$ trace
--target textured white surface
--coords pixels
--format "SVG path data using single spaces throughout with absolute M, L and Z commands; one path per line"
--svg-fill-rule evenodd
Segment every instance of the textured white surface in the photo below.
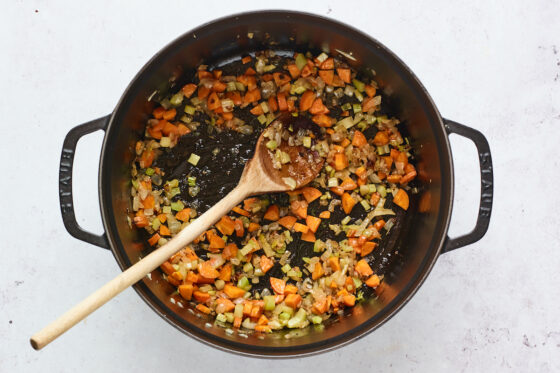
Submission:
M 484 240 L 441 257 L 425 284 L 401 312 L 373 334 L 334 352 L 309 358 L 277 362 L 243 358 L 218 351 L 187 338 L 156 315 L 129 289 L 44 350 L 36 353 L 28 344 L 28 336 L 119 272 L 110 253 L 69 237 L 61 222 L 57 193 L 58 162 L 63 138 L 72 127 L 110 112 L 131 78 L 158 49 L 188 29 L 222 15 L 263 7 L 263 1 L 217 3 L 204 0 L 199 4 L 178 0 L 165 3 L 151 1 L 117 2 L 7 1 L 0 12 L 0 108 L 3 143 L 1 147 L 3 211 L 0 221 L 3 232 L 0 255 L 0 372 L 194 371 L 351 371 L 514 371 L 551 372 L 560 370 L 560 199 L 557 192 L 560 181 L 557 145 L 560 137 L 560 5 L 557 1 L 509 2 L 466 1 L 394 2 L 343 2 L 285 1 L 277 5 L 325 15 L 351 24 L 371 34 L 398 54 L 422 80 L 444 116 L 478 129 L 486 135 L 492 148 L 495 173 L 495 198 L 491 226 Z M 473 227 L 479 190 L 478 166 L 473 146 L 466 139 L 452 138 L 457 184 L 451 235 L 462 233 Z M 101 231 L 96 184 L 101 132 L 80 140 L 74 175 L 79 222 L 91 230 Z

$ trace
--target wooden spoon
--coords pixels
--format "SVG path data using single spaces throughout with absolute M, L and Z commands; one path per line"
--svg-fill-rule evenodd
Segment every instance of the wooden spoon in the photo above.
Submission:
M 235 188 L 214 206 L 182 230 L 167 243 L 148 255 L 107 283 L 43 329 L 31 337 L 30 341 L 33 348 L 39 350 L 51 342 L 121 292 L 138 281 L 157 268 L 169 258 L 201 235 L 204 231 L 246 198 L 251 195 L 273 192 L 280 192 L 301 187 L 312 181 L 322 168 L 324 161 L 316 152 L 302 146 L 288 146 L 284 140 L 278 148 L 290 155 L 291 162 L 279 169 L 273 168 L 272 154 L 266 147 L 267 139 L 261 134 L 256 145 L 256 150 L 252 159 L 247 162 L 239 182 Z M 317 126 L 304 118 L 293 119 L 289 116 L 285 116 L 272 123 L 281 122 L 285 127 L 288 123 L 303 128 L 312 128 Z M 296 185 L 289 186 L 293 179 Z M 290 178 L 289 183 L 286 185 L 286 178 Z

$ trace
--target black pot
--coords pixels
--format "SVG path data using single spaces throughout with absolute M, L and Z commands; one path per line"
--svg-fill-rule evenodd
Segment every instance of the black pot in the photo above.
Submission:
M 346 60 L 359 70 L 374 68 L 381 87 L 394 114 L 406 123 L 417 160 L 422 196 L 412 203 L 398 236 L 393 234 L 390 243 L 393 256 L 377 297 L 355 307 L 348 314 L 321 330 L 309 327 L 296 336 L 285 338 L 280 332 L 267 335 L 262 339 L 252 335 L 227 334 L 223 328 L 205 325 L 211 319 L 168 301 L 174 288 L 161 278 L 159 270 L 133 287 L 154 311 L 183 332 L 201 341 L 224 350 L 252 356 L 286 357 L 323 352 L 348 343 L 374 330 L 396 313 L 414 294 L 425 279 L 440 254 L 475 242 L 483 236 L 488 228 L 493 198 L 493 174 L 489 146 L 484 136 L 476 130 L 442 118 L 429 95 L 417 78 L 401 60 L 379 42 L 353 28 L 329 19 L 303 13 L 280 11 L 264 11 L 234 15 L 211 22 L 183 35 L 164 48 L 149 61 L 131 82 L 111 115 L 77 126 L 69 132 L 64 142 L 60 166 L 60 200 L 63 219 L 68 232 L 76 238 L 111 250 L 122 270 L 135 263 L 147 248 L 137 231 L 130 228 L 127 222 L 127 210 L 130 206 L 130 163 L 134 156 L 134 144 L 141 137 L 151 105 L 146 101 L 155 90 L 164 91 L 177 79 L 190 72 L 201 62 L 214 62 L 260 49 L 270 48 L 270 39 L 275 42 L 274 48 L 291 51 L 318 51 L 326 48 L 335 55 L 337 50 L 350 53 L 356 61 Z M 454 187 L 452 157 L 448 137 L 451 132 L 473 140 L 478 150 L 481 172 L 481 201 L 475 229 L 468 234 L 452 239 L 447 236 L 452 207 Z M 98 236 L 83 230 L 75 220 L 72 192 L 72 167 L 76 143 L 82 136 L 97 130 L 105 130 L 105 135 L 100 160 L 99 179 L 100 204 L 105 234 Z

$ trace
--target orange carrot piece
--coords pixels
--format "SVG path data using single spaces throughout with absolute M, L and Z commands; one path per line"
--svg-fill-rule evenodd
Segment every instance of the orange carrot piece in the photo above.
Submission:
M 322 195 L 321 191 L 316 188 L 310 187 L 306 187 L 302 188 L 302 193 L 307 203 L 310 203 L 318 198 Z
M 356 130 L 354 133 L 354 135 L 352 141 L 352 145 L 360 148 L 365 145 L 367 144 L 367 140 L 363 133 L 360 131 Z
M 200 86 L 202 87 L 198 88 L 198 94 L 197 94 L 199 99 L 203 99 L 207 97 L 210 93 L 210 89 L 204 86 Z
M 342 196 L 344 193 L 344 189 L 343 189 L 340 187 L 332 187 L 331 186 L 330 191 L 339 196 Z
M 158 233 L 155 233 L 148 241 L 148 243 L 152 246 L 153 246 L 158 242 L 161 237 Z
M 265 315 L 261 315 L 258 320 L 257 323 L 258 326 L 263 326 L 268 324 L 269 320 Z
M 334 163 L 333 167 L 338 171 L 345 169 L 348 165 L 348 160 L 345 154 L 343 153 L 336 153 L 334 157 Z
M 212 249 L 218 249 L 225 248 L 225 241 L 220 236 L 216 234 L 212 231 L 208 231 L 208 235 L 207 233 L 209 244 L 209 248 Z
M 196 85 L 191 83 L 186 85 L 182 88 L 182 91 L 185 97 L 190 98 L 195 91 L 196 91 L 197 87 Z
M 328 311 L 328 310 L 330 306 L 330 302 L 328 302 L 328 298 L 326 297 L 320 301 L 314 302 L 312 308 L 312 312 L 319 315 L 323 314 Z
M 170 231 L 167 226 L 163 225 L 160 225 L 159 231 L 160 235 L 165 236 L 169 236 L 171 235 Z
M 362 276 L 366 277 L 372 275 L 373 271 L 365 259 L 361 259 L 361 260 L 357 262 L 354 269 Z
M 302 233 L 301 238 L 302 242 L 303 241 L 314 243 L 316 240 L 315 234 L 308 229 L 308 231 L 304 233 Z
M 345 192 L 342 196 L 342 207 L 346 214 L 350 214 L 350 213 L 357 202 L 350 194 L 346 193 Z
M 269 206 L 263 217 L 264 219 L 272 221 L 277 221 L 279 218 L 279 206 L 275 204 L 270 206 Z
M 377 245 L 378 244 L 372 241 L 367 241 L 369 242 L 365 242 L 361 247 L 361 249 L 360 253 L 362 257 L 367 255 L 371 253 L 375 248 Z
M 231 210 L 239 214 L 247 217 L 250 216 L 250 213 L 247 211 L 240 208 L 236 206 Z
M 288 216 L 288 215 L 279 219 L 278 222 L 280 225 L 288 229 L 292 229 L 297 220 L 297 218 L 293 216 Z
M 237 245 L 234 243 L 229 243 L 224 249 L 222 252 L 222 257 L 226 260 L 230 259 L 231 258 L 236 257 L 238 249 Z
M 219 108 L 221 108 L 221 101 L 217 95 L 216 92 L 212 92 L 209 97 L 208 99 L 207 106 L 209 110 L 215 110 Z
M 352 178 L 348 177 L 347 178 L 343 180 L 339 187 L 345 190 L 345 191 L 349 191 L 353 190 L 357 188 L 357 184 L 356 183 Z
M 161 265 L 161 268 L 165 274 L 170 275 L 174 272 L 175 272 L 174 267 L 167 261 Z
M 274 112 L 278 111 L 278 104 L 276 99 L 274 96 L 270 96 L 268 100 L 268 104 L 270 112 L 274 113 Z
M 198 78 L 200 79 L 211 78 L 213 77 L 211 72 L 204 70 L 198 70 Z
M 229 263 L 228 263 L 221 268 L 218 278 L 226 282 L 230 281 L 231 280 L 232 270 L 232 265 Z
M 244 103 L 248 104 L 250 103 L 259 101 L 261 98 L 261 94 L 259 89 L 255 88 L 251 90 L 250 90 L 245 94 L 244 99 Z
M 386 178 L 389 183 L 399 183 L 402 178 L 402 176 L 397 174 L 390 174 L 392 175 L 388 175 L 387 178 Z
M 178 134 L 182 136 L 183 135 L 190 133 L 191 131 L 187 126 L 181 123 L 177 126 L 178 130 Z
M 338 271 L 341 269 L 338 257 L 334 256 L 332 256 L 328 258 L 328 264 L 334 272 Z
M 370 85 L 366 85 L 365 87 L 365 91 L 368 96 L 371 97 L 375 96 L 376 90 L 376 88 Z
M 383 146 L 389 143 L 389 139 L 386 132 L 382 131 L 378 131 L 374 137 L 373 142 L 376 146 Z
M 257 223 L 251 222 L 250 224 L 249 222 L 248 232 L 250 232 L 250 233 L 255 231 L 259 229 L 260 227 L 261 226 Z
M 347 306 L 351 307 L 355 305 L 356 297 L 353 295 L 352 294 L 348 294 L 348 295 L 343 296 L 343 303 Z
M 291 76 L 291 77 L 295 79 L 295 78 L 299 77 L 300 73 L 300 71 L 296 64 L 291 64 L 287 66 L 289 72 Z
M 375 103 L 375 99 L 372 97 L 365 97 L 362 103 L 362 112 L 366 113 L 375 109 L 376 105 Z
M 244 233 L 244 227 L 243 223 L 240 219 L 236 219 L 234 222 L 234 229 L 237 237 L 243 237 Z
M 240 328 L 242 321 L 242 317 L 236 317 L 234 318 L 233 327 L 236 328 Z
M 186 300 L 191 300 L 194 288 L 195 287 L 191 284 L 181 284 L 183 285 L 179 285 L 178 290 L 180 295 Z
M 321 98 L 316 98 L 313 102 L 312 106 L 310 107 L 309 112 L 314 115 L 321 114 L 328 114 L 329 112 L 328 108 L 324 105 Z
M 406 174 L 401 178 L 400 182 L 401 184 L 405 184 L 411 181 L 417 176 L 417 172 L 415 171 L 413 171 Z
M 324 61 L 322 63 L 320 66 L 321 69 L 325 70 L 334 69 L 334 60 L 331 56 Z
M 283 295 L 285 290 L 286 284 L 286 282 L 284 280 L 273 277 L 270 277 L 270 283 L 273 290 L 276 294 L 278 294 Z
M 306 222 L 307 226 L 311 232 L 315 233 L 320 225 L 322 219 L 308 215 L 306 218 Z
M 198 270 L 199 274 L 206 278 L 211 278 L 213 279 L 218 277 L 219 276 L 219 272 L 213 267 L 209 261 L 201 262 L 198 266 Z
M 306 233 L 307 232 L 309 228 L 306 225 L 296 222 L 293 227 L 296 232 Z
M 193 293 L 193 297 L 194 297 L 196 301 L 201 302 L 206 302 L 209 298 L 210 300 L 210 294 L 197 290 L 196 289 Z
M 257 105 L 250 110 L 251 114 L 258 116 L 264 114 L 264 113 L 263 109 L 261 105 Z
M 296 294 L 298 292 L 298 288 L 295 285 L 291 284 L 286 284 L 286 286 L 284 292 L 285 295 L 290 294 Z
M 323 211 L 319 214 L 319 218 L 325 219 L 329 219 L 331 215 L 330 211 L 326 210 L 324 211 Z
M 165 110 L 162 106 L 155 108 L 152 113 L 152 115 L 155 117 L 153 118 L 159 119 L 163 118 L 163 113 L 164 115 Z
M 220 92 L 220 93 L 225 91 L 227 87 L 228 86 L 224 83 L 219 81 L 216 81 L 213 86 L 212 89 L 214 92 Z
M 350 69 L 342 68 L 337 68 L 337 73 L 341 80 L 345 83 L 351 83 L 351 71 Z
M 153 195 L 150 194 L 146 196 L 146 197 L 143 201 L 142 199 L 142 203 L 145 209 L 153 209 L 155 205 L 155 199 Z
M 344 138 L 342 142 L 340 144 L 343 148 L 347 147 L 351 143 L 349 139 L 348 138 Z
M 304 78 L 310 76 L 312 74 L 312 70 L 309 65 L 306 65 L 302 68 L 300 76 Z
M 266 256 L 267 255 L 262 255 L 260 258 L 260 264 L 261 270 L 265 273 L 273 267 L 274 263 L 274 261 Z
M 314 92 L 310 90 L 306 90 L 301 97 L 300 102 L 299 110 L 301 111 L 305 111 L 309 110 L 312 106 L 316 96 Z
M 307 211 L 308 205 L 306 201 L 293 201 L 291 205 L 291 210 L 293 214 L 302 219 L 305 219 L 307 216 Z
M 247 56 L 243 57 L 241 61 L 242 61 L 243 64 L 247 64 L 247 63 L 251 62 L 252 58 L 251 56 Z
M 242 297 L 245 293 L 245 290 L 242 289 L 230 284 L 226 284 L 224 287 L 224 292 L 228 297 L 233 299 Z
M 374 288 L 378 286 L 380 283 L 380 279 L 378 275 L 372 275 L 372 276 L 368 278 L 365 282 L 367 286 Z
M 288 106 L 285 94 L 283 93 L 278 93 L 277 96 L 278 103 L 278 107 L 280 111 L 286 111 L 288 110 Z
M 332 85 L 333 84 L 334 74 L 334 70 L 319 70 L 319 75 L 324 82 L 328 85 Z
M 286 296 L 285 301 L 284 301 L 286 305 L 294 309 L 296 309 L 301 305 L 302 301 L 302 297 L 298 294 L 290 294 Z
M 189 220 L 190 218 L 191 209 L 189 208 L 184 208 L 184 209 L 178 212 L 177 213 L 175 216 L 176 219 L 184 222 Z
M 403 189 L 399 189 L 395 195 L 393 199 L 393 202 L 397 205 L 401 207 L 402 209 L 407 210 L 409 206 L 409 198 L 407 193 Z
M 324 271 L 322 266 L 320 262 L 317 262 L 312 273 L 312 278 L 313 280 L 317 280 L 318 279 L 324 275 Z
M 225 215 L 220 220 L 215 226 L 222 234 L 227 235 L 232 235 L 235 230 L 235 223 L 229 216 Z
M 315 115 L 312 117 L 312 121 L 321 127 L 330 127 L 332 126 L 332 122 L 330 117 L 325 114 L 317 114 L 319 115 Z

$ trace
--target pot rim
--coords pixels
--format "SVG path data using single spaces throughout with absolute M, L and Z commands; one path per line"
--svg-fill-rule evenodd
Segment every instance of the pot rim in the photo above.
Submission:
M 238 13 L 214 19 L 180 35 L 155 53 L 137 73 L 123 92 L 112 113 L 103 140 L 100 157 L 98 181 L 100 207 L 103 224 L 111 250 L 121 270 L 128 268 L 131 264 L 128 258 L 120 256 L 116 249 L 117 245 L 115 238 L 116 229 L 110 224 L 115 217 L 109 210 L 111 193 L 105 193 L 104 165 L 107 161 L 107 149 L 111 131 L 115 125 L 115 117 L 137 82 L 159 59 L 171 50 L 185 38 L 217 26 L 223 25 L 238 19 L 257 16 L 261 17 L 310 19 L 345 31 L 365 40 L 383 51 L 398 66 L 406 73 L 408 79 L 417 86 L 424 96 L 438 123 L 436 138 L 439 142 L 437 146 L 440 152 L 440 164 L 443 175 L 446 167 L 449 176 L 447 181 L 442 177 L 441 199 L 440 208 L 431 246 L 436 248 L 423 258 L 416 272 L 395 298 L 373 317 L 361 324 L 347 331 L 329 339 L 304 345 L 284 347 L 264 347 L 237 342 L 214 335 L 190 323 L 181 322 L 168 316 L 175 314 L 141 282 L 132 286 L 140 296 L 157 314 L 179 330 L 202 343 L 224 351 L 249 357 L 268 358 L 285 358 L 310 356 L 334 350 L 366 336 L 387 322 L 414 296 L 431 271 L 441 251 L 447 236 L 453 204 L 454 188 L 454 170 L 450 144 L 441 115 L 429 93 L 411 69 L 392 51 L 373 37 L 349 25 L 327 17 L 306 12 L 286 10 L 259 10 Z M 163 313 L 162 309 L 167 309 L 168 314 Z

